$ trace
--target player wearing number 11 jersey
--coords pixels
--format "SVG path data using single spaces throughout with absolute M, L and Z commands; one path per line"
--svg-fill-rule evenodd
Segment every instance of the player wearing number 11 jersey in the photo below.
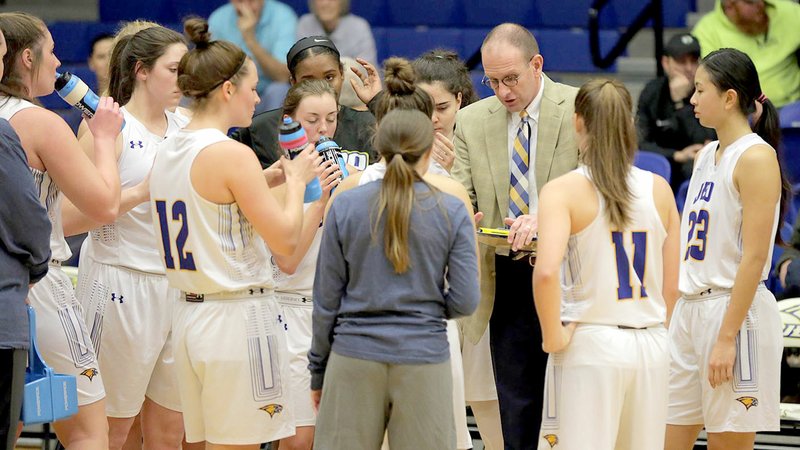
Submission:
M 582 86 L 575 99 L 575 122 L 582 164 L 579 168 L 547 184 L 540 194 L 538 252 L 534 275 L 535 304 L 542 324 L 544 350 L 550 353 L 547 366 L 539 449 L 598 450 L 655 449 L 662 448 L 666 423 L 668 366 L 667 330 L 664 326 L 668 311 L 677 298 L 679 219 L 668 181 L 632 166 L 636 143 L 630 94 L 619 81 L 593 80 Z
M 719 140 L 708 144 L 697 154 L 681 225 L 681 263 L 679 287 L 681 294 L 670 323 L 670 393 L 666 449 L 690 450 L 700 430 L 705 426 L 710 450 L 752 449 L 756 431 L 777 431 L 779 427 L 780 360 L 782 353 L 781 322 L 774 297 L 763 284 L 769 272 L 773 244 L 788 194 L 774 149 L 778 142 L 777 113 L 774 106 L 762 95 L 756 70 L 748 55 L 733 49 L 721 49 L 707 55 L 698 68 L 695 80 L 696 89 L 691 101 L 701 125 L 716 129 Z M 747 115 L 756 111 L 757 101 L 762 110 L 751 127 Z

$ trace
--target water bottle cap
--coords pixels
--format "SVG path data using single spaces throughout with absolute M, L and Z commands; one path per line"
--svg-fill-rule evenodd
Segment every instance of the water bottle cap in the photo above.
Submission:
M 62 73 L 56 72 L 56 79 L 54 85 L 56 91 L 60 91 L 66 86 L 73 77 L 70 72 L 66 72 Z

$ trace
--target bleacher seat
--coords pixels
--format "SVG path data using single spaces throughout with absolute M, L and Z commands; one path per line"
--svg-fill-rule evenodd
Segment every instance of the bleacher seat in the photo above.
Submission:
M 477 97 L 481 99 L 494 95 L 493 89 L 482 84 L 481 82 L 484 75 L 483 70 L 479 71 L 471 71 L 470 75 Z
M 384 45 L 378 47 L 380 61 L 391 56 L 401 56 L 406 58 L 413 59 L 425 52 L 437 48 L 443 48 L 453 50 L 463 56 L 462 39 L 462 33 L 459 29 L 447 28 L 429 28 L 425 27 L 411 28 L 401 28 L 394 27 L 385 29 L 385 40 Z
M 278 0 L 289 6 L 294 10 L 298 17 L 309 12 L 308 0 Z
M 531 31 L 539 44 L 541 53 L 544 59 L 544 72 L 597 72 L 605 70 L 612 71 L 616 70 L 616 64 L 607 69 L 600 69 L 592 63 L 589 51 L 589 36 L 587 30 L 575 29 L 533 29 Z M 463 48 L 462 58 L 466 59 L 479 49 L 490 29 L 485 28 L 465 29 L 462 34 Z M 600 30 L 600 46 L 603 53 L 607 53 L 619 38 L 619 33 L 615 30 Z
M 162 23 L 182 22 L 185 17 L 192 16 L 209 17 L 214 10 L 229 2 L 226 0 L 161 0 L 167 3 L 171 3 L 172 8 L 170 12 L 173 16 L 171 20 L 164 20 Z M 303 3 L 307 6 L 307 1 Z
M 781 256 L 784 250 L 783 246 L 774 245 L 769 275 L 765 283 L 766 287 L 777 297 L 780 297 L 783 292 L 783 289 L 780 284 L 779 278 L 774 275 L 777 261 Z M 790 242 L 793 231 L 793 223 L 784 221 L 779 231 L 782 239 L 785 242 Z
M 529 0 L 508 0 L 504 2 L 488 0 L 463 0 L 464 16 L 464 25 L 472 27 L 478 26 L 487 27 L 491 27 L 504 22 L 512 22 L 520 24 L 530 28 L 535 27 L 541 24 L 541 20 L 537 6 L 535 1 Z
M 800 183 L 800 128 L 781 128 L 782 142 L 782 148 L 779 154 L 782 160 L 782 167 L 786 176 L 792 184 Z
M 800 101 L 798 101 L 787 105 L 780 109 L 779 114 L 780 126 L 783 128 L 800 128 Z
M 392 24 L 390 16 L 387 12 L 387 5 L 389 0 L 357 0 L 352 2 L 351 3 L 351 12 L 363 18 L 373 26 L 386 26 Z
M 462 33 L 462 37 L 464 54 L 461 55 L 465 60 L 471 57 L 475 52 L 479 51 L 484 39 L 491 29 L 489 28 L 465 28 Z
M 680 213 L 681 215 L 687 198 L 689 184 L 689 180 L 685 180 L 680 186 L 676 195 L 676 203 L 679 214 Z
M 145 19 L 161 23 L 176 23 L 181 22 L 183 18 L 189 15 L 198 15 L 202 17 L 208 17 L 213 10 L 222 5 L 226 4 L 228 0 L 140 0 L 129 2 L 122 2 L 115 0 L 99 0 L 99 13 L 101 22 L 115 22 L 139 19 Z
M 589 49 L 589 34 L 587 30 L 579 29 L 540 29 L 532 31 L 538 42 L 544 59 L 544 72 L 552 71 L 563 72 L 585 72 L 616 71 L 616 63 L 607 69 L 600 69 L 593 64 Z M 605 55 L 618 40 L 619 33 L 614 30 L 600 30 L 600 48 Z
M 421 25 L 447 27 L 459 27 L 464 24 L 463 13 L 463 8 L 460 0 L 437 0 L 435 3 L 428 0 L 405 0 L 401 1 L 388 1 L 388 10 L 391 16 L 391 24 L 394 26 L 416 26 Z
M 118 22 L 54 22 L 47 25 L 52 35 L 55 45 L 55 52 L 57 57 L 61 60 L 62 64 L 79 63 L 86 63 L 88 57 L 91 51 L 90 44 L 94 37 L 102 33 L 114 34 L 118 27 Z
M 637 151 L 635 156 L 634 165 L 641 169 L 646 170 L 661 176 L 666 180 L 670 180 L 671 172 L 671 167 L 669 161 L 662 155 L 657 153 L 645 151 Z
M 174 22 L 178 21 L 174 14 L 171 2 L 162 0 L 140 0 L 127 2 L 123 2 L 114 0 L 100 0 L 98 3 L 100 20 L 103 22 L 115 22 L 139 19 L 145 19 L 160 22 Z
M 374 26 L 404 26 L 429 25 L 459 27 L 492 26 L 504 22 L 514 22 L 533 28 L 586 27 L 588 22 L 588 10 L 592 0 L 574 0 L 555 2 L 548 0 L 509 0 L 505 2 L 495 2 L 488 0 L 443 0 L 433 3 L 420 0 L 356 0 L 351 3 L 351 12 L 363 17 Z M 145 17 L 150 20 L 172 23 L 181 21 L 186 14 L 195 14 L 206 17 L 216 8 L 226 3 L 226 0 L 139 0 L 135 2 L 120 2 L 116 0 L 99 0 L 100 21 L 114 22 Z M 601 28 L 614 29 L 627 26 L 649 0 L 618 0 L 609 3 L 601 13 Z M 673 0 L 663 5 L 665 27 L 681 28 L 686 26 L 686 14 L 695 9 L 695 0 Z M 308 12 L 308 0 L 280 0 L 293 8 L 299 16 Z

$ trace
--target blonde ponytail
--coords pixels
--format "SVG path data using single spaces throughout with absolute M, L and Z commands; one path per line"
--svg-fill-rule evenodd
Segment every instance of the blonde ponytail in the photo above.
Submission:
M 584 84 L 578 92 L 575 102 L 575 112 L 584 122 L 587 137 L 586 148 L 582 150 L 581 159 L 588 169 L 592 181 L 605 201 L 608 222 L 617 229 L 622 230 L 630 219 L 630 211 L 633 194 L 627 182 L 627 177 L 638 145 L 632 112 L 632 102 L 630 94 L 622 83 L 616 80 L 604 79 L 594 79 Z
M 429 152 L 433 144 L 433 126 L 431 120 L 420 111 L 410 110 L 394 110 L 387 114 L 379 126 L 375 139 L 376 148 L 386 162 L 386 170 L 377 204 L 376 213 L 372 219 L 372 231 L 373 237 L 377 236 L 380 220 L 385 216 L 383 243 L 385 255 L 392 264 L 396 273 L 400 274 L 406 272 L 411 265 L 408 248 L 408 239 L 411 214 L 415 200 L 414 182 L 422 180 L 415 168 L 424 155 Z

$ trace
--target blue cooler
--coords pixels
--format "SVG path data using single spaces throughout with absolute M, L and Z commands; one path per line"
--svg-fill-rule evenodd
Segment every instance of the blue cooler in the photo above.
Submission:
M 35 312 L 32 307 L 28 306 L 29 323 L 31 340 L 25 382 L 21 420 L 26 424 L 49 423 L 69 417 L 78 412 L 77 388 L 75 377 L 71 375 L 55 374 L 53 369 L 47 366 L 39 354 L 36 344 L 36 333 Z

